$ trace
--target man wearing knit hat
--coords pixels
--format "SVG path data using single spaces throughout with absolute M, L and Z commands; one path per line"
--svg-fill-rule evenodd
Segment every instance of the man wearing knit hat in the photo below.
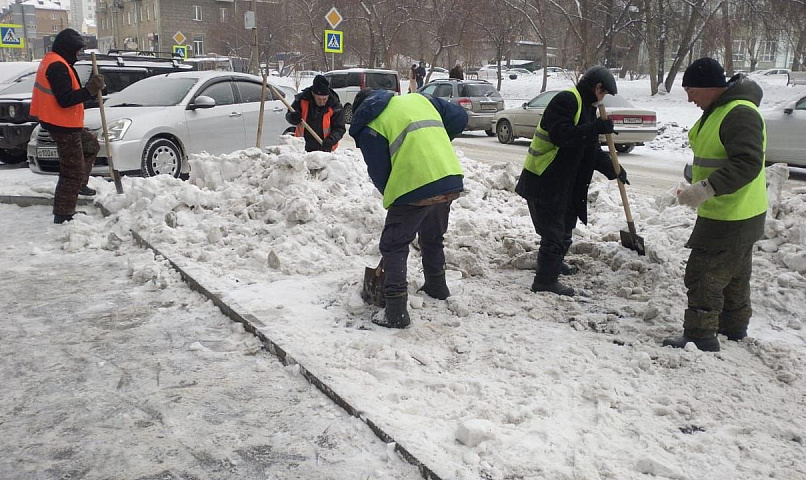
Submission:
M 337 94 L 331 89 L 327 78 L 322 75 L 318 75 L 314 78 L 312 86 L 305 89 L 297 95 L 292 105 L 294 112 L 289 111 L 286 115 L 287 122 L 296 125 L 295 136 L 305 138 L 305 152 L 318 151 L 330 152 L 336 149 L 339 141 L 346 131 L 343 108 Z M 321 144 L 302 126 L 302 119 L 324 140 Z
M 751 315 L 750 284 L 753 244 L 763 236 L 767 206 L 764 163 L 766 143 L 766 127 L 758 108 L 763 94 L 759 85 L 739 74 L 726 81 L 722 66 L 713 58 L 701 58 L 692 63 L 685 72 L 682 84 L 690 101 L 703 110 L 703 114 L 689 132 L 689 141 L 694 154 L 691 185 L 677 192 L 680 204 L 696 208 L 698 216 L 692 233 L 686 245 L 691 250 L 684 277 L 689 303 L 684 314 L 684 331 L 682 336 L 664 339 L 663 345 L 682 348 L 691 341 L 702 351 L 719 351 L 721 347 L 716 333 L 725 334 L 728 340 L 739 341 L 747 336 L 747 329 Z

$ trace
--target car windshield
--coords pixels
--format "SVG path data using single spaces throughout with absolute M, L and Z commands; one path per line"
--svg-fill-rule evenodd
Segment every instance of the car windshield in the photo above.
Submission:
M 32 93 L 33 87 L 36 79 L 35 73 L 33 73 L 24 77 L 20 80 L 12 84 L 4 89 L 0 91 L 0 93 L 5 94 L 9 94 Z
M 194 78 L 172 78 L 164 76 L 158 76 L 135 83 L 116 94 L 109 102 L 108 107 L 125 106 L 144 106 L 148 107 L 159 106 L 173 106 L 179 104 L 185 97 L 198 80 Z
M 620 96 L 606 95 L 604 101 L 604 105 L 609 107 L 635 108 L 626 98 Z
M 491 84 L 486 84 L 481 83 L 477 84 L 467 84 L 464 86 L 465 90 L 464 96 L 471 97 L 482 97 L 499 98 L 500 96 L 499 94 Z

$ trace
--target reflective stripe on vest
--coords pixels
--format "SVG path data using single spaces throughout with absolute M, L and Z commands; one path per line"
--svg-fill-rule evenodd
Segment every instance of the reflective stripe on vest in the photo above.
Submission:
M 323 116 L 322 121 L 323 139 L 329 137 L 331 130 L 331 118 L 334 113 L 332 107 L 328 107 L 327 111 Z M 300 111 L 302 119 L 307 122 L 307 117 L 309 109 L 310 101 L 306 99 L 300 99 Z M 295 137 L 303 137 L 305 130 L 301 122 L 295 129 Z M 332 147 L 331 152 L 337 148 L 338 142 Z
M 369 123 L 368 127 L 385 138 L 390 146 L 391 172 L 383 193 L 384 208 L 389 208 L 398 198 L 423 186 L 451 175 L 463 175 L 462 169 L 443 124 L 440 114 L 426 97 L 416 93 L 407 95 L 392 97 L 382 113 Z
M 30 113 L 35 116 L 41 121 L 57 126 L 73 128 L 82 128 L 84 124 L 84 107 L 82 103 L 66 108 L 60 106 L 52 91 L 51 85 L 46 75 L 47 70 L 52 63 L 61 62 L 66 66 L 70 76 L 73 90 L 77 90 L 81 88 L 80 84 L 72 68 L 60 55 L 50 52 L 44 57 L 39 66 L 36 75 L 34 88 L 32 94 Z
M 524 166 L 525 169 L 537 175 L 541 175 L 550 165 L 556 156 L 559 149 L 560 148 L 552 143 L 548 134 L 541 126 L 542 118 L 538 124 L 527 154 Z M 582 110 L 582 99 L 580 94 L 574 86 L 565 90 L 571 92 L 575 95 L 578 105 L 577 111 L 574 117 L 574 125 L 578 125 Z
M 756 105 L 747 100 L 735 100 L 714 109 L 703 124 L 701 118 L 689 132 L 689 141 L 694 154 L 692 173 L 692 183 L 706 179 L 715 171 L 726 166 L 730 163 L 727 153 L 719 137 L 720 127 L 725 118 L 732 109 L 740 105 L 752 108 L 762 118 Z M 759 174 L 748 184 L 731 194 L 715 196 L 702 204 L 698 209 L 698 215 L 705 218 L 724 221 L 735 221 L 748 219 L 759 215 L 767 210 L 767 197 L 763 157 Z M 766 125 L 763 123 L 763 151 L 766 152 Z

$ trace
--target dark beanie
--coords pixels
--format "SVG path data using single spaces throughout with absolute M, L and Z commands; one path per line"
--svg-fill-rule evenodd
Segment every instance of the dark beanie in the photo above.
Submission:
M 330 91 L 328 79 L 322 75 L 318 75 L 313 79 L 312 89 L 312 93 L 318 95 L 329 95 Z
M 373 90 L 368 87 L 362 89 L 355 95 L 352 107 L 353 107 L 353 113 L 357 112 L 361 105 L 367 97 L 371 94 Z
M 683 87 L 709 88 L 714 87 L 723 87 L 727 86 L 724 69 L 719 62 L 712 58 L 704 57 L 693 62 L 685 71 L 682 82 Z

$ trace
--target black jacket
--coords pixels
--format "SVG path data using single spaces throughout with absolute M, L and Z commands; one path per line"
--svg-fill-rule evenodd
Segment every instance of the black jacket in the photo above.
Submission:
M 322 107 L 317 107 L 310 86 L 298 94 L 292 104 L 293 109 L 301 114 L 301 100 L 308 100 L 309 104 L 307 118 L 303 119 L 323 140 L 323 145 L 319 143 L 308 131 L 304 129 L 305 148 L 306 152 L 317 151 L 332 151 L 332 146 L 340 141 L 346 131 L 343 108 L 337 94 L 331 89 L 327 104 Z M 323 119 L 329 108 L 333 108 L 333 113 L 330 119 L 330 135 L 325 139 L 323 135 Z M 295 122 L 295 115 L 289 111 L 286 115 L 286 120 L 296 126 L 299 122 Z
M 578 124 L 574 126 L 573 121 L 578 105 L 575 95 L 568 91 L 563 91 L 554 96 L 547 106 L 540 122 L 541 127 L 547 131 L 552 142 L 559 147 L 558 154 L 541 176 L 524 169 L 515 190 L 519 195 L 538 204 L 542 208 L 563 218 L 567 209 L 574 209 L 581 222 L 587 224 L 587 192 L 594 170 L 598 170 L 610 179 L 616 178 L 611 159 L 608 154 L 601 149 L 595 123 L 596 115 L 596 98 L 591 87 L 584 85 L 576 85 L 582 97 L 582 110 Z
M 63 108 L 68 108 L 82 103 L 92 98 L 90 92 L 84 87 L 74 90 L 68 67 L 59 62 L 50 64 L 45 73 L 58 104 Z M 56 37 L 53 43 L 52 51 L 62 57 L 70 66 L 77 79 L 78 75 L 73 66 L 77 59 L 77 53 L 86 45 L 78 32 L 69 28 L 60 32 Z M 65 133 L 81 131 L 81 128 L 64 127 L 41 122 L 42 126 L 50 132 Z

